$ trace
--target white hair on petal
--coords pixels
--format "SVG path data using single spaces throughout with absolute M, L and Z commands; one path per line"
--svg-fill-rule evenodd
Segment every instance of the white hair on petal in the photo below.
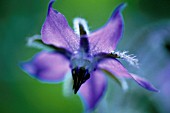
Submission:
M 73 20 L 74 30 L 76 34 L 80 36 L 80 32 L 79 25 L 80 23 L 82 25 L 88 36 L 89 32 L 90 34 L 87 22 L 85 19 L 81 18 L 77 17 L 79 18 L 76 18 Z
M 134 54 L 127 55 L 128 51 L 122 51 L 124 52 L 116 51 L 117 52 L 113 51 L 112 50 L 111 54 L 116 54 L 118 58 L 119 58 L 123 59 L 131 64 L 131 65 L 136 67 L 139 68 L 138 59 L 137 60 L 136 56 L 132 55 Z

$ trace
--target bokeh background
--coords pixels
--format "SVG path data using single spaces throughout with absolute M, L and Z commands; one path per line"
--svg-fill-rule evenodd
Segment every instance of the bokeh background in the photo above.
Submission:
M 170 113 L 170 0 L 57 0 L 53 6 L 56 9 L 65 15 L 71 27 L 72 25 L 72 21 L 74 17 L 82 17 L 87 20 L 91 31 L 92 31 L 102 26 L 107 21 L 111 14 L 118 4 L 125 2 L 128 4 L 123 13 L 125 24 L 125 28 L 123 37 L 118 45 L 118 50 L 128 50 L 130 54 L 134 54 L 138 57 L 141 69 L 138 69 L 130 66 L 124 62 L 123 63 L 130 71 L 146 78 L 157 87 L 161 91 L 157 93 L 150 92 L 140 87 L 132 80 L 128 80 L 129 90 L 124 91 L 113 81 L 109 78 L 109 86 L 107 90 L 107 94 L 103 97 L 95 111 L 95 113 L 164 113 Z M 49 0 L 1 0 L 0 3 L 0 113 L 79 113 L 83 112 L 83 106 L 79 97 L 76 95 L 69 97 L 63 97 L 62 84 L 44 84 L 30 77 L 20 69 L 18 64 L 22 61 L 29 59 L 36 53 L 41 50 L 26 47 L 26 38 L 36 34 L 40 34 L 41 27 L 45 19 Z

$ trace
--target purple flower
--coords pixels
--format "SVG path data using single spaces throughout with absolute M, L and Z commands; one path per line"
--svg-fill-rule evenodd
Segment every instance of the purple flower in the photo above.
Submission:
M 84 19 L 78 18 L 74 19 L 75 32 L 71 29 L 66 20 L 64 16 L 59 12 L 53 9 L 52 6 L 54 0 L 51 0 L 49 4 L 47 16 L 45 21 L 42 27 L 41 34 L 41 38 L 36 36 L 28 40 L 28 44 L 35 47 L 36 46 L 44 49 L 45 50 L 33 57 L 33 60 L 25 62 L 22 65 L 23 70 L 25 71 L 33 77 L 41 81 L 45 82 L 56 83 L 60 82 L 64 80 L 65 75 L 70 72 L 72 75 L 73 84 L 72 88 L 75 94 L 78 93 L 85 104 L 87 109 L 93 109 L 99 101 L 106 90 L 107 82 L 105 75 L 111 75 L 118 83 L 121 78 L 131 78 L 135 80 L 138 84 L 147 89 L 153 91 L 158 91 L 154 87 L 145 80 L 135 75 L 128 72 L 118 60 L 118 58 L 124 59 L 130 63 L 130 64 L 137 65 L 137 60 L 132 56 L 126 54 L 126 52 L 116 52 L 114 51 L 118 42 L 121 37 L 123 29 L 123 19 L 121 14 L 121 10 L 126 6 L 123 4 L 119 5 L 113 13 L 107 24 L 100 29 L 94 32 L 90 33 L 86 22 Z

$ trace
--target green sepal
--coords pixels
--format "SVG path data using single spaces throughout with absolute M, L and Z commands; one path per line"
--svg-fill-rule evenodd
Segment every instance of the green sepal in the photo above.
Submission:
M 116 76 L 110 72 L 104 69 L 101 69 L 104 73 L 114 80 L 122 89 L 126 90 L 128 87 L 126 81 L 123 80 L 125 79 L 121 79 Z
M 68 59 L 70 59 L 72 54 L 72 53 L 64 48 L 57 47 L 53 45 L 43 43 L 42 38 L 41 40 L 41 35 L 35 35 L 29 38 L 28 39 L 27 45 L 28 47 L 32 47 L 44 50 L 51 52 L 52 50 L 52 52 L 56 52 L 62 54 Z
M 33 36 L 28 38 L 27 45 L 28 47 L 32 47 L 44 50 L 50 51 L 54 51 L 57 49 L 52 45 L 48 45 L 43 43 L 41 39 L 41 35 L 35 35 Z

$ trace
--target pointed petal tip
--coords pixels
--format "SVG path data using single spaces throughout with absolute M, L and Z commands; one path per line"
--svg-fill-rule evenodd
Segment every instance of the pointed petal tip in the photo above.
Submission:
M 114 12 L 117 13 L 115 12 L 119 12 L 123 10 L 127 5 L 127 3 L 122 3 L 118 5 Z
M 148 88 L 145 88 L 150 91 L 159 93 L 160 92 L 156 87 L 151 84 L 147 83 L 150 85 Z
M 141 85 L 141 86 L 150 91 L 159 93 L 160 91 L 152 85 L 150 83 L 150 86 L 146 87 L 145 87 Z M 139 85 L 140 85 L 140 84 L 139 83 Z
M 50 0 L 48 7 L 48 13 L 47 13 L 48 15 L 50 11 L 54 2 L 56 1 L 54 0 Z M 55 12 L 57 13 L 56 9 Z
M 121 10 L 127 7 L 127 3 L 121 3 L 119 6 Z
M 120 14 L 121 16 L 121 11 L 123 11 L 123 10 L 127 5 L 127 3 L 123 3 L 119 4 L 113 12 L 111 17 L 113 18 Z
M 28 65 L 26 64 L 29 62 L 21 62 L 18 64 L 19 66 L 24 72 L 32 74 L 31 67 Z
M 52 5 L 55 1 L 56 0 L 50 0 L 49 5 L 50 8 Z
M 135 81 L 141 86 L 146 89 L 150 91 L 157 92 L 158 92 L 160 91 L 156 88 L 146 80 L 136 75 L 131 73 L 132 74 L 130 74 Z

